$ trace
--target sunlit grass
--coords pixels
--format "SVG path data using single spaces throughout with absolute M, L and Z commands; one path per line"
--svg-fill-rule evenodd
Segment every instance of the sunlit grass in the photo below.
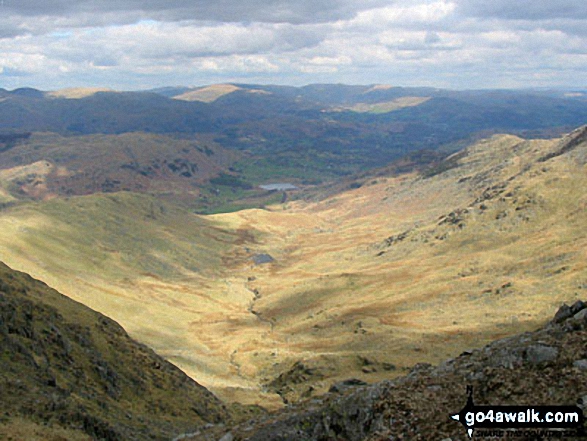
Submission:
M 8 208 L 0 212 L 0 254 L 7 263 L 42 279 L 66 294 L 118 320 L 131 334 L 152 347 L 225 399 L 276 405 L 280 399 L 265 385 L 300 360 L 306 360 L 328 374 L 295 387 L 294 399 L 312 386 L 316 392 L 325 391 L 333 381 L 353 377 L 374 381 L 401 374 L 416 362 L 437 362 L 495 338 L 531 329 L 548 319 L 560 304 L 584 296 L 587 288 L 587 200 L 582 191 L 587 184 L 586 167 L 563 156 L 540 164 L 535 160 L 556 147 L 556 141 L 525 141 L 509 135 L 477 143 L 457 159 L 455 166 L 427 179 L 415 174 L 387 178 L 315 203 L 296 201 L 268 207 L 202 217 L 154 198 L 126 193 L 65 199 Z M 256 266 L 252 256 L 265 252 L 274 258 L 274 262 Z

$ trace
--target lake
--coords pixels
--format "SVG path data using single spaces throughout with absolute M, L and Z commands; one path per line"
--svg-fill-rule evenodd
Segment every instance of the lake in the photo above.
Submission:
M 279 191 L 294 190 L 299 188 L 294 185 L 289 183 L 274 183 L 270 184 L 267 184 L 258 186 L 262 189 L 270 191 Z

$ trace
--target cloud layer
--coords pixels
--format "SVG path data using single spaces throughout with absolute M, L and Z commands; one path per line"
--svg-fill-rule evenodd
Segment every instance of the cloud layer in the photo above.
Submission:
M 556 2 L 541 0 L 405 0 L 401 1 L 379 0 L 261 0 L 171 1 L 105 0 L 101 2 L 65 0 L 4 0 L 0 5 L 0 87 L 10 88 L 28 86 L 49 89 L 76 86 L 105 86 L 120 89 L 137 89 L 168 85 L 196 85 L 230 81 L 293 84 L 304 84 L 316 82 L 381 83 L 458 88 L 528 87 L 553 87 L 586 88 L 583 72 L 587 71 L 587 3 L 581 0 L 560 0 Z

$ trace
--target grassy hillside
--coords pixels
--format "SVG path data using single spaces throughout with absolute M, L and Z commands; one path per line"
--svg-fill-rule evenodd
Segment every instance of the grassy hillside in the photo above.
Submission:
M 436 362 L 493 339 L 536 327 L 560 304 L 582 296 L 587 288 L 585 195 L 587 152 L 585 128 L 555 140 L 527 140 L 507 134 L 483 140 L 425 170 L 363 179 L 360 187 L 313 201 L 297 201 L 254 210 L 200 217 L 148 196 L 131 194 L 97 195 L 12 206 L 0 211 L 0 252 L 5 261 L 38 277 L 70 296 L 116 319 L 132 334 L 226 399 L 271 406 L 326 391 L 333 382 L 354 377 L 370 382 L 399 375 L 416 362 Z
M 0 262 L 0 358 L 1 375 L 0 399 L 4 412 L 0 420 L 0 435 L 3 439 L 88 440 L 92 439 L 115 440 L 163 440 L 205 424 L 229 420 L 229 413 L 216 397 L 149 349 L 130 338 L 117 323 L 62 295 L 27 275 L 14 271 Z
M 86 87 L 81 87 L 77 88 L 69 88 L 48 92 L 45 96 L 55 98 L 78 99 L 85 98 L 93 95 L 100 92 L 115 92 L 110 89 L 106 88 Z
M 359 113 L 365 113 L 382 114 L 398 110 L 403 108 L 417 106 L 427 101 L 430 97 L 412 97 L 406 96 L 391 101 L 372 103 L 358 103 L 348 107 L 341 107 L 333 109 L 336 111 L 341 111 L 348 110 Z
M 61 195 L 77 195 L 101 192 L 133 191 L 175 195 L 180 198 L 191 194 L 194 199 L 199 195 L 198 187 L 225 170 L 242 155 L 226 150 L 207 138 L 185 140 L 143 133 L 128 133 L 120 135 L 98 135 L 65 137 L 51 133 L 35 133 L 26 140 L 18 143 L 0 152 L 0 160 L 4 170 L 0 171 L 0 179 L 11 182 L 16 195 L 27 195 L 39 198 Z M 19 167 L 27 167 L 40 162 L 50 163 L 41 170 L 25 170 L 15 174 Z
M 183 209 L 148 196 L 126 193 L 97 195 L 15 205 L 0 211 L 0 255 L 15 268 L 24 269 L 76 300 L 119 321 L 130 334 L 176 363 L 194 378 L 198 378 L 210 386 L 229 384 L 250 387 L 234 376 L 234 366 L 230 365 L 229 354 L 216 345 L 207 330 L 198 326 L 200 320 L 212 324 L 238 319 L 253 322 L 258 320 L 246 309 L 254 295 L 233 281 L 230 264 L 237 261 L 248 262 L 252 254 L 242 249 L 246 244 L 253 249 L 258 236 L 250 229 L 228 229 L 221 222 L 196 216 Z
M 225 95 L 241 89 L 239 87 L 229 84 L 219 84 L 188 91 L 175 96 L 173 98 L 178 100 L 191 101 L 212 102 L 224 95 Z

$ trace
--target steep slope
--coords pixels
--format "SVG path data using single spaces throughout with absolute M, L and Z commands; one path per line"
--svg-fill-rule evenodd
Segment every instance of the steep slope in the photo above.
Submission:
M 62 295 L 27 275 L 12 270 L 0 262 L 0 398 L 3 414 L 0 420 L 0 438 L 5 439 L 31 439 L 35 436 L 46 437 L 41 439 L 81 439 L 126 440 L 169 439 L 177 434 L 211 422 L 227 421 L 229 413 L 217 398 L 178 369 L 144 346 L 131 339 L 117 323 Z
M 217 326 L 228 332 L 228 322 L 247 323 L 249 330 L 243 329 L 239 338 L 246 339 L 265 330 L 256 328 L 257 318 L 247 309 L 255 295 L 233 279 L 232 266 L 235 262 L 250 262 L 252 254 L 241 251 L 242 243 L 252 247 L 257 239 L 253 231 L 227 228 L 223 223 L 210 218 L 197 216 L 182 208 L 146 195 L 117 193 L 58 199 L 36 203 L 18 204 L 0 210 L 0 256 L 15 269 L 24 270 L 74 299 L 116 320 L 133 336 L 173 362 L 194 378 L 218 392 L 225 388 L 255 389 L 254 403 L 265 398 L 252 381 L 235 376 L 236 369 L 224 347 L 216 341 L 208 326 Z
M 402 440 L 468 440 L 464 427 L 449 417 L 461 411 L 467 400 L 466 386 L 473 386 L 473 396 L 475 405 L 572 406 L 587 412 L 587 315 L 586 304 L 580 302 L 561 308 L 551 322 L 537 330 L 494 342 L 484 347 L 468 351 L 435 367 L 427 364 L 413 366 L 408 376 L 370 386 L 337 385 L 328 395 L 298 405 L 276 414 L 250 421 L 229 431 L 225 427 L 204 431 L 186 439 L 199 440 L 211 440 L 222 439 L 260 441 L 278 441 L 364 440 L 377 441 Z M 520 430 L 516 434 L 503 430 L 491 430 L 491 439 L 518 439 L 522 440 L 553 439 L 578 440 L 585 436 L 563 435 L 560 431 L 541 429 L 551 433 L 552 438 L 538 435 L 542 430 Z M 587 421 L 583 427 L 583 435 L 587 429 Z M 577 427 L 567 432 L 576 433 Z M 503 436 L 494 435 L 500 431 Z

